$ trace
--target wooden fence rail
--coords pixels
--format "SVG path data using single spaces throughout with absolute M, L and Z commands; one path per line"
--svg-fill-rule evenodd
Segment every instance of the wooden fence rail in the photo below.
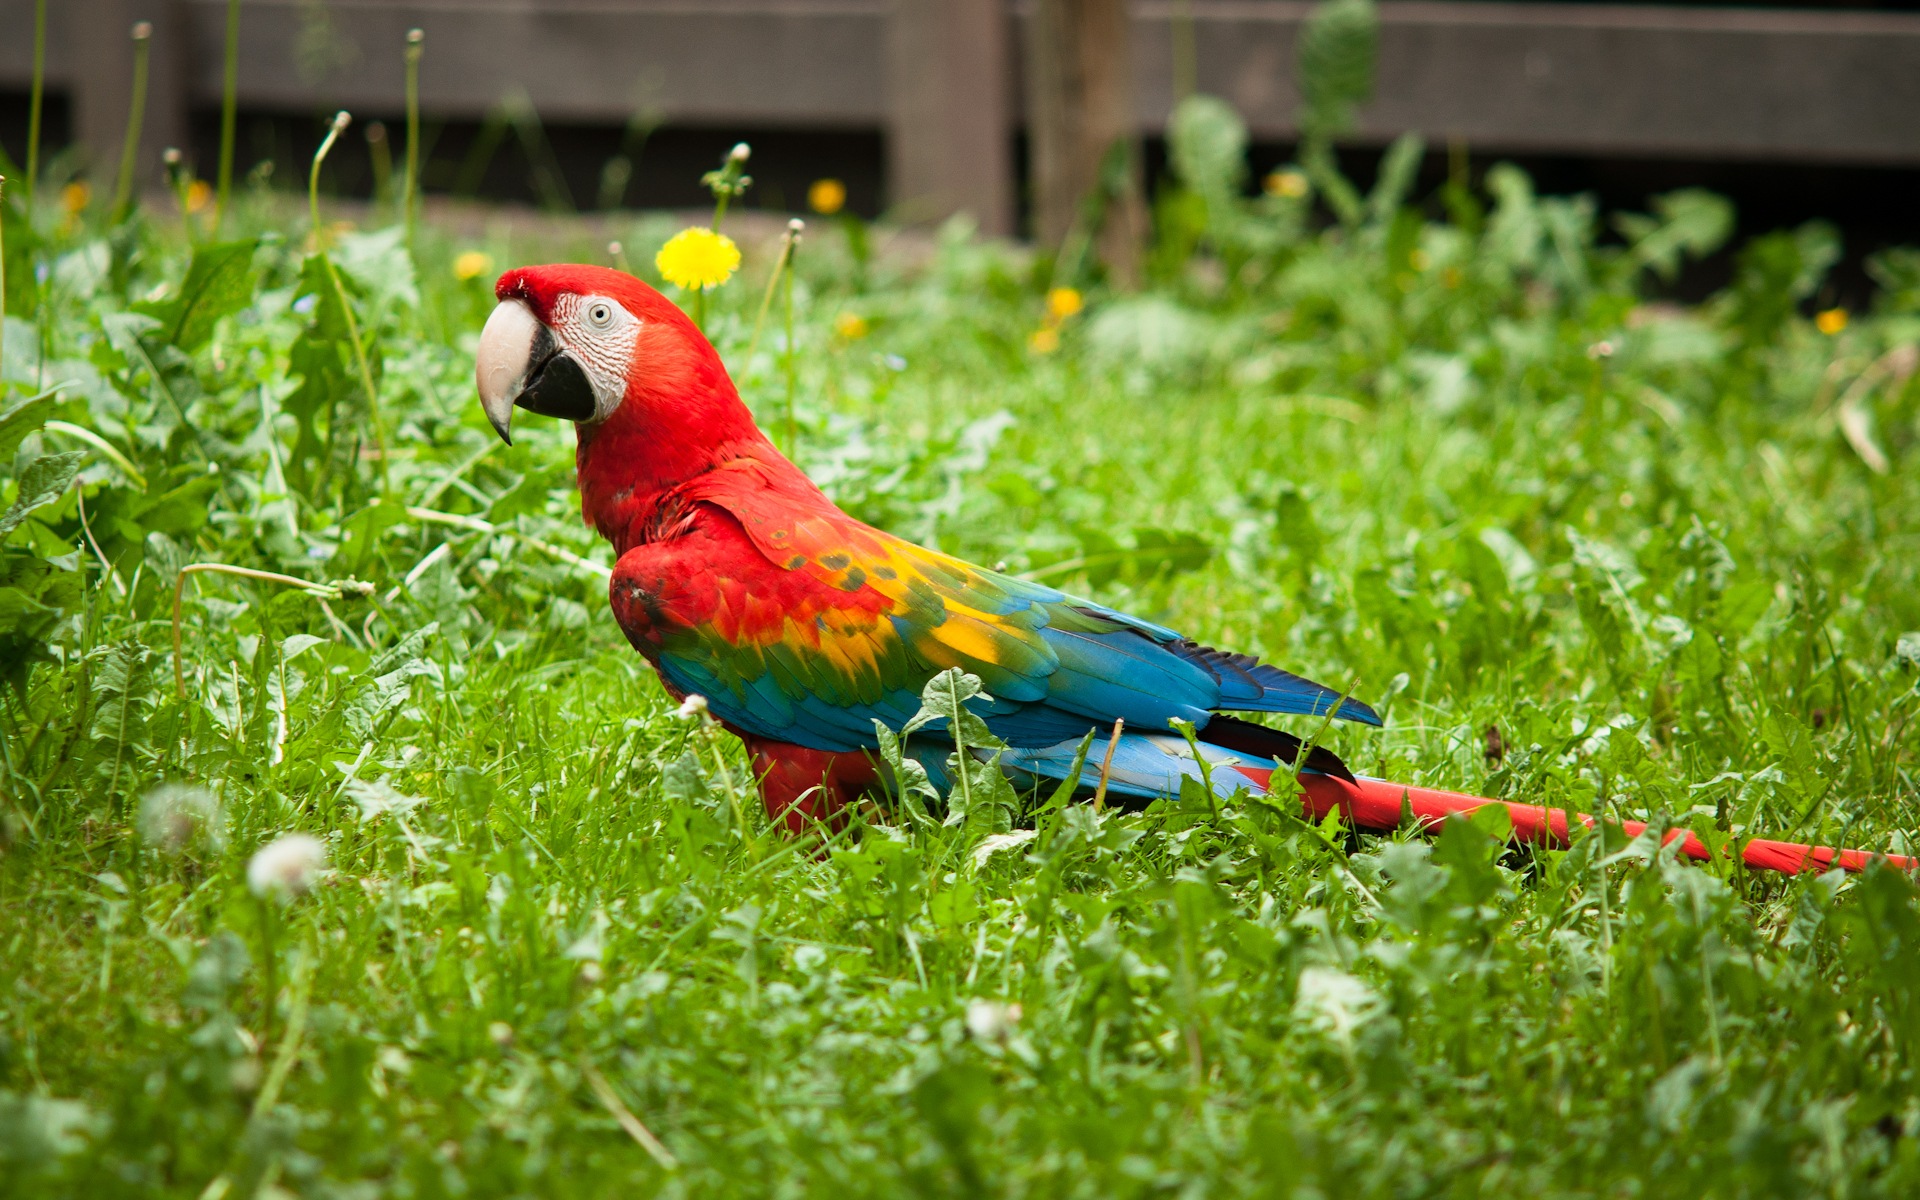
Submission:
M 1022 120 L 1018 70 L 1023 7 L 1013 0 L 244 0 L 239 96 L 248 111 L 316 112 L 334 106 L 390 114 L 401 108 L 404 31 L 426 30 L 422 107 L 438 117 L 478 117 L 510 95 L 525 96 L 549 122 L 618 123 L 643 110 L 669 123 L 793 129 L 879 129 L 887 132 L 891 197 L 928 213 L 968 208 L 998 232 L 1013 221 L 1012 134 Z M 1488 150 L 1893 165 L 1920 165 L 1920 14 L 1393 0 L 1383 3 L 1378 97 L 1362 114 L 1358 139 L 1379 142 L 1408 129 Z M 50 86 L 71 96 L 78 141 L 97 153 L 119 145 L 125 117 L 131 23 L 150 19 L 156 27 L 148 163 L 161 145 L 182 143 L 187 112 L 218 105 L 225 0 L 56 0 L 49 43 Z M 1260 137 L 1285 139 L 1295 132 L 1295 41 L 1310 5 L 1289 0 L 1135 0 L 1133 48 L 1139 126 L 1157 131 L 1173 103 L 1173 22 L 1190 18 L 1198 87 L 1231 100 Z M 0 0 L 0 89 L 24 89 L 30 71 L 32 0 Z

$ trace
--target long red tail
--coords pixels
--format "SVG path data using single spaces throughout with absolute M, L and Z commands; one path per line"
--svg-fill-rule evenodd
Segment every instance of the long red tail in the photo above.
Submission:
M 1403 801 L 1423 827 L 1436 827 L 1450 815 L 1467 813 L 1489 804 L 1502 804 L 1511 818 L 1516 837 L 1529 842 L 1560 847 L 1568 845 L 1568 812 L 1362 777 L 1352 784 L 1329 775 L 1301 774 L 1303 813 L 1317 821 L 1336 809 L 1355 826 L 1375 831 L 1397 828 L 1403 817 Z M 1828 869 L 1835 865 L 1856 873 L 1876 859 L 1908 871 L 1920 869 L 1920 858 L 1757 839 L 1743 842 L 1740 855 L 1749 868 L 1794 874 Z M 1693 833 L 1673 829 L 1666 835 L 1666 845 L 1679 841 L 1682 854 L 1704 862 L 1714 855 Z M 1630 838 L 1646 829 L 1645 822 L 1623 821 L 1620 827 Z M 1595 820 L 1584 813 L 1573 818 L 1591 827 Z

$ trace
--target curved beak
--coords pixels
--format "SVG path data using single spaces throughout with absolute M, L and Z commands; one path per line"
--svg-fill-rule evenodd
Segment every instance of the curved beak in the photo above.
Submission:
M 596 398 L 591 383 L 577 361 L 559 345 L 553 334 L 521 299 L 502 300 L 487 320 L 480 337 L 476 360 L 476 385 L 485 414 L 502 439 L 511 446 L 511 415 L 515 406 L 539 415 L 548 415 L 576 421 L 588 420 L 596 414 Z

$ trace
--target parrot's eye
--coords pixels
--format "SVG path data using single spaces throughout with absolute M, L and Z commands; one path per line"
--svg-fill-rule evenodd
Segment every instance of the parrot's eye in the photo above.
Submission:
M 605 302 L 593 302 L 586 310 L 586 318 L 589 325 L 598 330 L 606 330 L 612 326 L 614 317 L 611 305 Z

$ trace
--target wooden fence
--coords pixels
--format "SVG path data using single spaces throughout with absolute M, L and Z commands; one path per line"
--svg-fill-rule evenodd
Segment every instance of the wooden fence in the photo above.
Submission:
M 929 212 L 971 209 L 993 231 L 1013 222 L 1012 133 L 1019 127 L 1021 4 L 988 0 L 244 0 L 238 97 L 247 111 L 315 112 L 335 106 L 390 116 L 402 107 L 402 38 L 414 26 L 426 31 L 422 107 L 438 117 L 477 117 L 510 95 L 524 95 L 549 122 L 620 123 L 641 110 L 678 125 L 886 131 L 891 198 Z M 1381 4 L 1380 88 L 1354 136 L 1380 142 L 1408 129 L 1487 151 L 1905 165 L 1920 164 L 1920 14 L 1391 0 Z M 136 19 L 155 25 L 148 163 L 163 144 L 183 144 L 187 113 L 219 104 L 225 0 L 52 0 L 49 87 L 70 97 L 78 142 L 109 157 L 123 135 L 131 57 L 127 32 Z M 1291 137 L 1296 113 L 1295 42 L 1310 5 L 1287 0 L 1136 0 L 1133 45 L 1138 121 L 1146 132 L 1160 128 L 1173 102 L 1174 22 L 1190 19 L 1198 87 L 1231 100 L 1261 138 Z M 23 90 L 30 75 L 32 0 L 0 0 L 0 89 Z

